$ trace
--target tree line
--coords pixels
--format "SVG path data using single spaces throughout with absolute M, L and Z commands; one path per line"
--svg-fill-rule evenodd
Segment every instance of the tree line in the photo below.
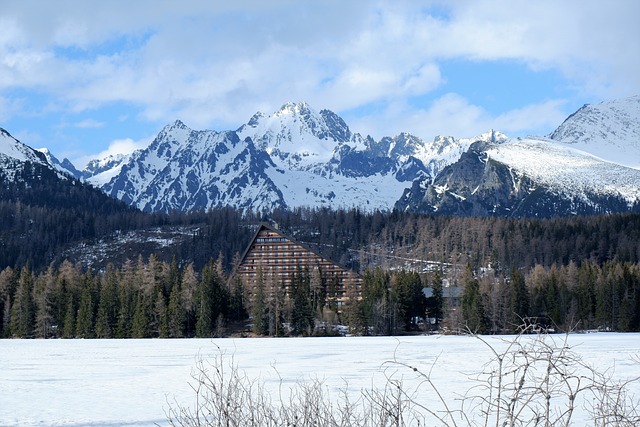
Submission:
M 459 325 L 481 333 L 515 333 L 525 324 L 532 324 L 548 330 L 563 331 L 579 330 L 630 331 L 640 331 L 640 265 L 623 262 L 607 262 L 600 265 L 592 261 L 585 261 L 579 265 L 573 262 L 563 266 L 554 265 L 549 268 L 537 265 L 525 272 L 514 269 L 508 275 L 491 272 L 478 277 L 468 265 L 459 279 L 463 291 L 459 310 L 450 311 L 447 321 L 450 326 Z
M 437 269 L 427 274 L 404 270 L 391 271 L 380 268 L 365 271 L 359 295 L 352 289 L 349 304 L 338 305 L 336 297 L 337 283 L 333 280 L 324 280 L 316 272 L 302 269 L 295 273 L 286 292 L 284 285 L 258 279 L 258 286 L 249 292 L 236 280 L 228 280 L 222 258 L 211 260 L 199 271 L 190 263 L 181 268 L 176 261 L 164 262 L 152 255 L 146 260 L 128 261 L 120 269 L 113 266 L 97 273 L 65 261 L 57 268 L 52 265 L 43 273 L 35 273 L 27 266 L 20 269 L 6 268 L 0 272 L 0 336 L 27 338 L 167 338 L 223 336 L 237 332 L 272 336 L 337 334 L 348 330 L 350 334 L 373 335 L 394 335 L 429 329 L 451 330 L 470 330 L 480 333 L 515 333 L 525 323 L 548 330 L 595 329 L 611 331 L 640 331 L 640 265 L 623 262 L 608 262 L 601 265 L 591 261 L 547 268 L 539 264 L 525 271 L 513 268 L 508 274 L 494 270 L 475 271 L 469 263 L 459 271 Z M 458 286 L 463 290 L 458 298 L 447 298 L 448 286 Z M 432 289 L 427 297 L 423 288 Z
M 276 210 L 267 215 L 256 212 L 242 212 L 229 208 L 219 208 L 204 212 L 157 214 L 144 213 L 127 207 L 120 202 L 107 198 L 96 190 L 72 185 L 64 189 L 71 203 L 60 203 L 59 198 L 49 199 L 45 196 L 24 198 L 19 190 L 8 192 L 0 188 L 0 268 L 20 268 L 28 264 L 36 272 L 45 271 L 52 262 L 58 265 L 65 259 L 79 261 L 67 255 L 70 248 L 91 247 L 92 242 L 114 240 L 118 233 L 164 227 L 189 228 L 191 235 L 160 251 L 151 245 L 134 247 L 126 254 L 117 253 L 110 258 L 94 257 L 99 261 L 92 268 L 104 269 L 110 263 L 120 267 L 128 258 L 136 259 L 136 251 L 146 258 L 152 254 L 169 263 L 174 256 L 182 265 L 193 262 L 196 269 L 201 270 L 213 255 L 224 254 L 225 271 L 231 270 L 234 255 L 243 251 L 252 234 L 254 226 L 262 221 L 273 223 L 282 231 L 309 245 L 326 257 L 357 271 L 362 271 L 380 266 L 387 269 L 403 266 L 396 261 L 405 258 L 442 263 L 451 262 L 462 256 L 475 268 L 489 264 L 508 273 L 512 267 L 527 269 L 539 264 L 545 267 L 590 261 L 600 264 L 610 261 L 640 263 L 640 214 L 627 214 L 543 219 L 527 218 L 466 218 L 377 211 L 317 209 Z
M 92 338 L 207 337 L 223 335 L 225 321 L 245 318 L 242 308 L 242 298 L 227 288 L 220 263 L 212 260 L 198 273 L 190 263 L 180 269 L 175 260 L 169 263 L 159 261 L 154 255 L 146 261 L 139 257 L 138 262 L 127 262 L 120 268 L 109 266 L 104 272 L 96 273 L 65 261 L 57 268 L 52 266 L 41 274 L 36 274 L 27 267 L 20 269 L 6 268 L 0 272 L 0 290 L 2 322 L 0 326 L 0 336 L 28 338 Z
M 610 261 L 640 263 L 640 214 L 635 213 L 610 215 L 565 217 L 539 219 L 533 218 L 482 218 L 411 214 L 397 211 L 389 212 L 364 212 L 359 210 L 298 209 L 293 212 L 277 211 L 270 216 L 282 230 L 302 241 L 318 244 L 317 249 L 344 265 L 350 265 L 356 270 L 364 270 L 379 265 L 386 268 L 396 267 L 398 258 L 403 258 L 440 262 L 454 262 L 462 256 L 475 268 L 490 264 L 495 268 L 508 272 L 512 267 L 528 269 L 538 264 L 548 268 L 554 265 L 567 265 L 571 262 L 591 261 L 601 264 Z

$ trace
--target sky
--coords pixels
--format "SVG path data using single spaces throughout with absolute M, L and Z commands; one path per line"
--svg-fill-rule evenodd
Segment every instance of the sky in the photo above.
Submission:
M 636 0 L 563 0 L 349 1 L 337 0 L 309 1 L 275 0 L 193 1 L 144 0 L 128 1 L 56 0 L 0 0 L 0 126 L 29 146 L 49 148 L 59 159 L 68 158 L 80 169 L 90 159 L 147 146 L 164 126 L 178 119 L 193 129 L 235 130 L 260 111 L 270 115 L 287 102 L 306 101 L 314 110 L 329 109 L 340 115 L 353 131 L 379 139 L 406 131 L 428 141 L 441 134 L 469 138 L 495 128 L 510 136 L 547 135 L 582 105 L 640 94 L 640 2 Z

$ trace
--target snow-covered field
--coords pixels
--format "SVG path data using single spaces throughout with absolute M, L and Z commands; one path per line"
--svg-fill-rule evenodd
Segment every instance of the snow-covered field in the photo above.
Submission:
M 345 337 L 330 338 L 135 340 L 0 340 L 0 426 L 137 426 L 166 425 L 165 411 L 169 408 L 169 401 L 192 406 L 195 398 L 189 384 L 198 357 L 212 358 L 222 352 L 227 361 L 232 359 L 251 378 L 259 378 L 275 390 L 280 377 L 286 387 L 300 381 L 318 378 L 331 390 L 348 386 L 351 391 L 384 384 L 386 374 L 402 379 L 407 389 L 414 389 L 419 385 L 412 371 L 384 363 L 395 359 L 413 364 L 426 372 L 436 363 L 431 376 L 439 390 L 458 408 L 456 399 L 473 385 L 470 376 L 481 371 L 484 364 L 491 359 L 490 350 L 476 338 L 463 336 L 417 336 L 413 337 Z M 595 333 L 569 336 L 569 343 L 585 362 L 620 379 L 640 376 L 640 334 Z M 421 399 L 433 399 L 433 393 L 422 384 L 423 389 L 416 394 Z M 501 338 L 487 337 L 488 341 L 498 349 L 505 348 Z M 640 383 L 634 382 L 631 391 L 640 398 Z M 556 335 L 555 339 L 560 344 L 564 337 Z

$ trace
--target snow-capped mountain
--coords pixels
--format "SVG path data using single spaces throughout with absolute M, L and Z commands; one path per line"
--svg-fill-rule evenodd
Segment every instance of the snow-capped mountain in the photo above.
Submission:
M 83 179 L 95 186 L 99 187 L 109 182 L 113 177 L 119 173 L 123 165 L 127 163 L 131 156 L 131 154 L 117 154 L 115 155 L 110 155 L 101 159 L 96 159 L 89 161 L 82 171 L 81 176 Z
M 225 206 L 266 211 L 279 207 L 293 208 L 302 206 L 361 207 L 367 209 L 389 209 L 414 179 L 432 176 L 443 165 L 442 161 L 427 168 L 417 156 L 426 158 L 427 144 L 417 138 L 405 134 L 378 144 L 371 138 L 352 133 L 344 120 L 328 110 L 315 111 L 305 103 L 288 103 L 271 115 L 257 113 L 235 132 L 195 131 L 178 121 L 164 128 L 147 148 L 134 153 L 122 161 L 113 163 L 113 167 L 95 168 L 96 174 L 86 179 L 110 195 L 147 211 L 194 210 Z M 455 142 L 449 139 L 444 143 L 438 139 L 430 149 L 448 152 L 444 147 Z
M 604 161 L 586 152 L 545 139 L 519 138 L 500 143 L 490 142 L 477 142 L 455 163 L 444 169 L 432 183 L 427 180 L 414 182 L 412 188 L 406 191 L 396 205 L 399 210 L 459 215 L 486 216 L 550 216 L 574 214 L 591 214 L 621 212 L 640 209 L 640 171 Z
M 41 153 L 22 143 L 13 137 L 9 132 L 2 128 L 0 128 L 0 161 L 4 164 L 9 163 L 19 163 L 30 162 L 42 164 L 48 164 L 46 157 Z
M 640 95 L 612 101 L 603 102 L 595 105 L 585 105 L 570 116 L 553 132 L 548 136 L 554 140 L 569 144 L 575 148 L 586 151 L 602 159 L 640 170 Z
M 329 110 L 322 110 L 318 113 L 311 109 L 306 102 L 296 103 L 288 103 L 282 106 L 280 110 L 269 116 L 259 112 L 252 117 L 247 124 L 240 127 L 237 132 L 241 139 L 248 137 L 252 139 L 257 148 L 264 150 L 275 160 L 285 163 L 293 169 L 306 169 L 315 165 L 325 163 L 330 160 L 339 145 L 349 142 L 352 137 L 351 131 L 342 119 Z
M 171 125 L 166 126 L 146 149 L 133 152 L 126 162 L 116 165 L 117 173 L 100 188 L 108 194 L 147 211 L 187 211 L 222 206 L 263 210 L 280 206 L 282 197 L 279 190 L 264 171 L 275 167 L 267 153 L 257 149 L 250 139 L 240 140 L 236 132 L 194 131 L 178 120 Z M 102 174 L 111 173 L 103 170 Z
M 44 154 L 20 142 L 12 136 L 4 129 L 0 127 L 0 183 L 12 183 L 24 178 L 25 169 L 30 168 L 34 165 L 41 167 L 52 168 L 48 162 Z
M 71 176 L 77 179 L 81 179 L 83 176 L 83 174 L 75 168 L 75 166 L 65 157 L 62 162 L 52 154 L 48 148 L 39 148 L 35 150 L 44 155 L 48 163 L 52 166 L 58 171 Z
M 305 103 L 288 103 L 272 114 L 258 113 L 234 132 L 195 131 L 178 121 L 164 128 L 149 146 L 126 157 L 96 161 L 83 171 L 87 180 L 112 196 L 147 211 L 196 210 L 224 206 L 265 211 L 279 207 L 294 208 L 303 206 L 356 207 L 370 210 L 395 208 L 418 212 L 434 212 L 473 215 L 564 215 L 580 213 L 617 212 L 637 208 L 640 184 L 637 170 L 627 168 L 633 164 L 617 161 L 620 153 L 638 149 L 639 96 L 623 100 L 584 107 L 570 117 L 548 138 L 511 139 L 495 130 L 473 138 L 437 137 L 431 142 L 406 133 L 377 140 L 351 131 L 345 121 L 329 110 L 316 111 Z
M 53 163 L 62 164 L 53 155 L 36 150 L 20 142 L 0 127 L 0 202 L 19 202 L 22 206 L 39 207 L 37 215 L 45 215 L 49 212 L 55 211 L 55 218 L 78 218 L 76 225 L 82 224 L 81 215 L 92 213 L 112 214 L 116 212 L 127 212 L 132 209 L 119 201 L 110 198 L 97 189 L 74 178 L 66 169 L 62 170 Z M 64 212 L 75 212 L 66 217 Z M 38 224 L 38 227 L 47 227 L 47 224 Z M 88 231 L 83 229 L 80 234 Z M 68 236 L 74 233 L 64 233 Z

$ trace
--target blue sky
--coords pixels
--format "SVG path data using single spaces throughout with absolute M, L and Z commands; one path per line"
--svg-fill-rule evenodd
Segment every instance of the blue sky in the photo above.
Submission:
M 0 0 L 0 126 L 29 146 L 49 148 L 58 158 L 68 157 L 80 168 L 91 158 L 144 146 L 167 124 L 179 119 L 194 129 L 235 130 L 258 111 L 270 114 L 287 101 L 306 101 L 317 110 L 328 108 L 342 116 L 354 131 L 380 138 L 407 131 L 429 141 L 439 134 L 468 138 L 494 128 L 511 136 L 546 135 L 581 105 L 640 94 L 640 2 L 635 0 L 447 1 L 228 1 L 57 1 L 53 2 Z

